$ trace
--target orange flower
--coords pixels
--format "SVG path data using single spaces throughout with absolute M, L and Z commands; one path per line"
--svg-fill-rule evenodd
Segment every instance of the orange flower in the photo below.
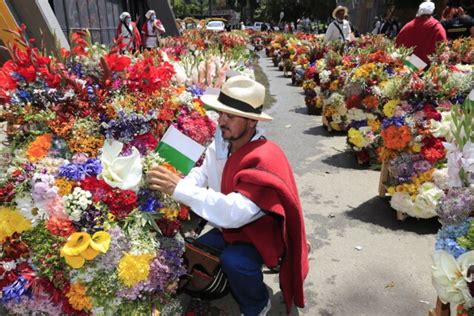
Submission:
M 374 95 L 369 95 L 362 100 L 362 104 L 368 109 L 377 109 L 378 105 L 379 105 L 379 101 L 378 101 L 377 97 L 373 96 Z
M 65 178 L 59 177 L 55 179 L 55 185 L 58 189 L 58 194 L 62 196 L 63 196 L 67 195 L 71 193 L 74 185 L 74 181 L 71 181 Z
M 392 125 L 382 131 L 381 135 L 383 139 L 385 147 L 391 149 L 397 150 L 401 150 L 405 148 L 409 144 L 411 140 L 411 135 L 410 128 L 406 126 L 397 127 L 394 125 Z
M 29 146 L 26 153 L 28 158 L 31 162 L 35 162 L 40 160 L 46 157 L 51 146 L 52 138 L 52 134 L 43 134 L 45 135 L 38 136 Z

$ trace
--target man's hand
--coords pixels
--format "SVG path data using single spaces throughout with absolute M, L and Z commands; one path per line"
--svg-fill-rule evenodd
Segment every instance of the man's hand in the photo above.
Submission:
M 181 179 L 180 177 L 166 168 L 161 166 L 158 166 L 151 169 L 147 174 L 147 178 L 150 188 L 167 194 L 172 195 L 178 183 Z

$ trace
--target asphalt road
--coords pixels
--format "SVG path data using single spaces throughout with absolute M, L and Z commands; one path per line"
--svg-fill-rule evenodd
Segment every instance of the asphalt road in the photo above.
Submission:
M 306 232 L 312 245 L 309 274 L 305 283 L 306 308 L 293 310 L 290 315 L 385 315 L 426 316 L 429 309 L 435 305 L 436 293 L 431 284 L 431 256 L 433 252 L 436 233 L 440 226 L 436 220 L 418 220 L 410 218 L 403 222 L 398 221 L 388 203 L 377 196 L 379 173 L 357 165 L 355 157 L 346 152 L 345 134 L 328 133 L 322 125 L 321 116 L 307 116 L 301 88 L 291 86 L 290 79 L 283 77 L 283 73 L 274 68 L 270 59 L 261 56 L 259 63 L 270 84 L 270 92 L 277 101 L 267 112 L 274 117 L 274 122 L 263 124 L 267 137 L 280 145 L 286 153 L 293 167 L 305 215 Z M 286 315 L 276 274 L 265 274 L 265 281 L 272 295 L 272 308 L 269 315 Z M 227 311 L 230 315 L 239 315 L 238 307 L 230 295 L 211 304 Z

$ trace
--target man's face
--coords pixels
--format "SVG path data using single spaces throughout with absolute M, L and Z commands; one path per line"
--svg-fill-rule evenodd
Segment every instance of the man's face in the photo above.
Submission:
M 234 141 L 239 139 L 245 136 L 248 131 L 254 127 L 255 127 L 256 123 L 254 120 L 249 119 L 234 115 L 222 112 L 220 112 L 219 115 L 218 124 L 222 132 L 222 136 L 224 140 L 230 141 Z
M 343 19 L 345 14 L 345 10 L 340 10 L 336 12 L 336 17 L 338 20 L 342 20 Z

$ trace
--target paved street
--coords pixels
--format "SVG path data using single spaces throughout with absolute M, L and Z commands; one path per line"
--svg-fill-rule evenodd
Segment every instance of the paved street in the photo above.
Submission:
M 307 116 L 301 88 L 291 86 L 289 78 L 283 78 L 283 73 L 274 68 L 269 58 L 261 57 L 260 64 L 270 83 L 270 92 L 277 100 L 268 113 L 274 117 L 274 122 L 264 125 L 269 139 L 274 140 L 285 150 L 294 169 L 305 214 L 307 235 L 312 244 L 310 272 L 305 285 L 307 308 L 292 311 L 291 315 L 394 315 L 425 316 L 430 308 L 435 305 L 436 293 L 431 284 L 430 272 L 435 236 L 439 226 L 436 220 L 418 220 L 410 218 L 403 222 L 396 221 L 394 212 L 385 201 L 377 197 L 379 172 L 357 166 L 356 159 L 345 151 L 345 134 L 328 134 L 321 122 L 321 116 Z M 273 293 L 271 315 L 284 315 L 277 275 L 267 274 L 264 279 Z M 238 307 L 229 296 L 212 303 L 238 316 Z

